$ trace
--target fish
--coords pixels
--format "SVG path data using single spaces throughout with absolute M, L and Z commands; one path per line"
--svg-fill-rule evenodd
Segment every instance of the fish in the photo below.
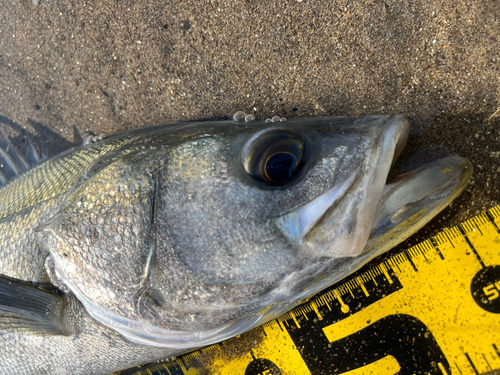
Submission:
M 129 131 L 75 147 L 43 161 L 7 182 L 0 190 L 0 366 L 5 373 L 30 374 L 104 374 L 174 356 L 231 338 L 281 315 L 346 276 L 415 233 L 464 190 L 472 174 L 471 162 L 454 154 L 389 180 L 390 171 L 405 145 L 409 132 L 409 119 L 403 115 L 375 115 L 358 118 L 344 117 L 258 121 L 205 121 L 159 126 Z

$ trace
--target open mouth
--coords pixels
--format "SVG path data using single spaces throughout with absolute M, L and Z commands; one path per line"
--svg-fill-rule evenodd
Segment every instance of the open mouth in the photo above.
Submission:
M 295 242 L 307 239 L 309 234 L 316 228 L 324 226 L 333 232 L 327 242 L 324 238 L 323 243 L 336 241 L 343 244 L 343 249 L 335 249 L 331 254 L 337 256 L 356 256 L 360 254 L 374 251 L 378 254 L 389 249 L 413 234 L 450 203 L 465 187 L 472 174 L 472 166 L 469 161 L 456 155 L 450 156 L 422 166 L 413 171 L 398 175 L 388 182 L 386 178 L 405 146 L 409 131 L 409 123 L 404 115 L 390 117 L 378 139 L 379 151 L 368 172 L 354 171 L 350 176 L 310 202 L 283 216 L 275 219 L 275 223 L 289 239 Z M 347 203 L 348 199 L 357 203 Z
M 393 247 L 413 234 L 453 201 L 465 188 L 472 174 L 472 164 L 466 159 L 456 155 L 453 155 L 422 166 L 416 170 L 398 176 L 384 187 L 383 195 L 379 205 L 372 230 L 364 252 L 368 252 L 376 249 L 377 253 L 381 253 Z

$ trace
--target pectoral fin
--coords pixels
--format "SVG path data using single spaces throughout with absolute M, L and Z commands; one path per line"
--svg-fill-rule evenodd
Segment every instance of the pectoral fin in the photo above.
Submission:
M 0 332 L 13 330 L 16 331 L 28 331 L 31 333 L 41 335 L 67 335 L 69 330 L 64 326 L 63 312 L 66 306 L 65 299 L 56 293 L 46 291 L 11 278 L 0 276 Z

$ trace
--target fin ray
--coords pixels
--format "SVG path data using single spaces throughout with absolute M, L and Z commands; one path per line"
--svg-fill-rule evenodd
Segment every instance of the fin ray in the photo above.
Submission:
M 65 303 L 63 298 L 56 293 L 49 292 L 4 276 L 0 276 L 0 331 L 25 329 L 33 333 L 44 335 L 67 335 L 68 331 L 64 326 L 62 313 Z
M 14 160 L 8 153 L 9 152 L 5 151 L 1 146 L 0 149 L 0 155 L 7 164 L 9 168 L 13 171 L 15 175 L 19 175 L 21 172 L 21 170 L 17 163 Z

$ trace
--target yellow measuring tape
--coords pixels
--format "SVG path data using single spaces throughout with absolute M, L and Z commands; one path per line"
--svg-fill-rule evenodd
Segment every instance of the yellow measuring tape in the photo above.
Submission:
M 167 363 L 158 363 L 120 373 L 139 375 L 190 375 L 221 374 L 235 375 L 342 374 L 453 374 L 462 375 L 486 373 L 500 367 L 500 205 L 456 227 L 384 260 L 376 260 L 307 303 L 268 323 L 236 338 L 189 354 Z

